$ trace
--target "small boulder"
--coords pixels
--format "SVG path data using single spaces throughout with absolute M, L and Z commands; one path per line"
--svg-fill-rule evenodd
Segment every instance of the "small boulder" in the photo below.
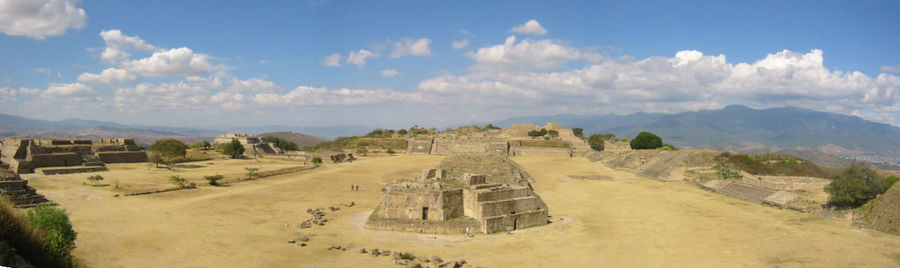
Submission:
M 303 236 L 298 240 L 305 242 L 309 241 L 309 238 L 307 236 Z
M 295 243 L 295 240 L 288 240 L 288 243 Z

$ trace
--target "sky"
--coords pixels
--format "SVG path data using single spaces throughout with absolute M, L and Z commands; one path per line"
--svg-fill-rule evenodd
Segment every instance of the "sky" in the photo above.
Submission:
M 900 15 L 899 1 L 326 1 L 142 1 L 0 0 L 0 113 L 52 120 L 79 118 L 131 124 L 182 126 L 325 126 L 358 125 L 375 127 L 446 126 L 532 115 L 662 112 L 667 113 L 721 108 L 735 103 L 757 108 L 791 106 L 857 116 L 873 121 L 900 125 Z

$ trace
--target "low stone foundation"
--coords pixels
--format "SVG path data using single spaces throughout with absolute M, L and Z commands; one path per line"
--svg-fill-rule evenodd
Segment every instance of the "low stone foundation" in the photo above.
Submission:
M 97 154 L 100 160 L 105 163 L 133 163 L 148 162 L 148 157 L 145 152 L 136 151 L 134 152 L 98 152 Z
M 39 168 L 35 170 L 35 171 L 45 175 L 53 175 L 66 174 L 83 173 L 105 171 L 109 170 L 104 166 L 89 166 L 87 167 L 61 167 Z
M 464 234 L 468 226 L 471 233 L 479 232 L 482 228 L 478 222 L 472 219 L 466 220 L 460 219 L 456 219 L 452 221 L 434 221 L 412 220 L 384 219 L 380 218 L 370 218 L 364 226 L 368 229 L 384 231 L 396 231 L 435 234 Z

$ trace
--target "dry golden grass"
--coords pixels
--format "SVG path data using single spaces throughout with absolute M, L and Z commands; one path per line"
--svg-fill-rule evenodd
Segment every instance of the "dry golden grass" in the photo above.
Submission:
M 381 186 L 394 178 L 414 176 L 443 159 L 438 156 L 394 156 L 362 159 L 351 163 L 325 164 L 322 168 L 219 187 L 204 186 L 203 175 L 223 174 L 226 178 L 246 175 L 245 166 L 257 166 L 270 170 L 299 164 L 290 161 L 218 160 L 190 164 L 200 167 L 182 168 L 178 174 L 205 187 L 196 189 L 141 196 L 115 198 L 108 187 L 92 187 L 81 185 L 89 174 L 82 174 L 31 178 L 31 183 L 44 195 L 66 208 L 79 235 L 75 254 L 93 267 L 138 267 L 161 266 L 188 267 L 396 267 L 391 258 L 356 253 L 359 247 L 399 250 L 427 256 L 437 255 L 445 259 L 465 258 L 471 264 L 492 267 L 556 266 L 561 267 L 636 266 L 798 266 L 887 267 L 900 265 L 900 240 L 897 236 L 855 227 L 846 222 L 768 207 L 706 192 L 685 183 L 656 181 L 628 173 L 611 170 L 582 158 L 560 159 L 541 157 L 514 157 L 536 179 L 535 190 L 546 201 L 554 220 L 564 216 L 572 221 L 517 231 L 514 235 L 496 234 L 466 238 L 460 235 L 440 236 L 364 230 L 361 225 L 368 214 L 378 203 Z M 111 172 L 101 172 L 107 184 L 113 179 L 134 188 L 168 187 L 169 170 L 148 169 L 148 164 L 110 165 Z M 325 207 L 355 200 L 357 205 L 326 215 L 332 221 L 325 225 L 301 230 L 294 226 L 308 217 L 307 208 Z M 616 179 L 600 181 L 570 179 L 566 175 L 607 175 Z M 310 237 L 310 247 L 301 247 L 286 242 L 302 235 Z M 349 251 L 327 251 L 332 244 L 350 247 Z M 350 192 L 352 184 L 365 185 L 368 191 Z

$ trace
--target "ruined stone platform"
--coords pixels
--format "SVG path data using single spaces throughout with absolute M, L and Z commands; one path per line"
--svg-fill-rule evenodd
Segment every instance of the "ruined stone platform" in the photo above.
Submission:
M 43 195 L 38 194 L 34 188 L 27 185 L 28 181 L 23 179 L 16 174 L 8 170 L 0 170 L 0 196 L 4 196 L 10 199 L 16 207 L 30 207 L 49 202 Z

